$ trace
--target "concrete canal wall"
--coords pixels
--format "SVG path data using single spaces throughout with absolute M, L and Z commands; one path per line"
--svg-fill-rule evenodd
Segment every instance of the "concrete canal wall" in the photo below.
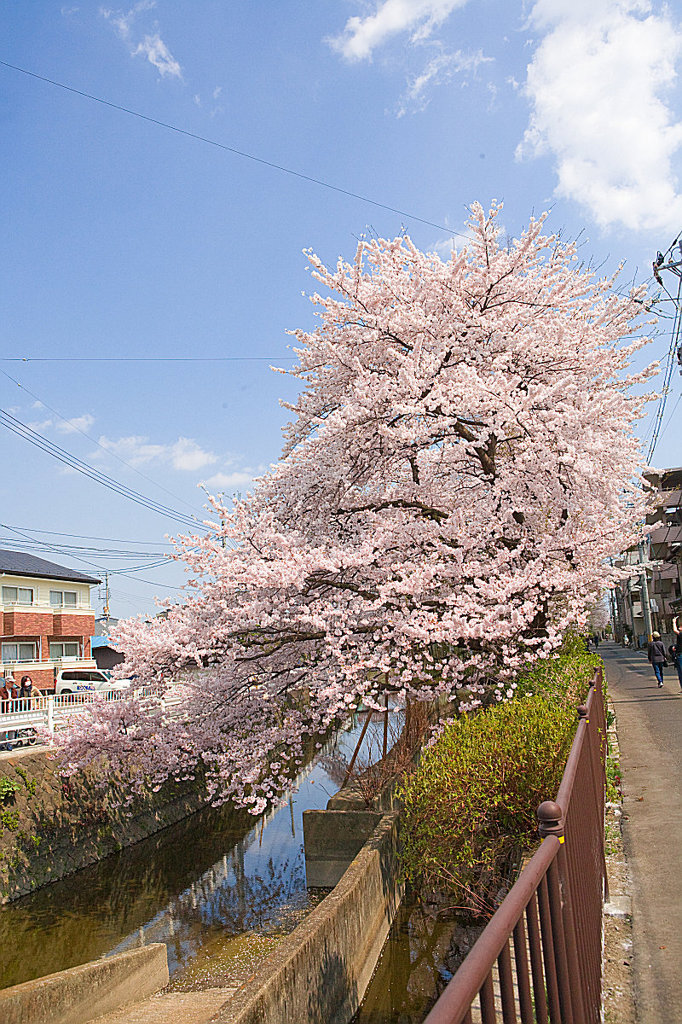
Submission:
M 303 1024 L 348 1024 L 357 1010 L 368 986 L 402 896 L 397 858 L 398 846 L 397 816 L 385 814 L 331 893 L 264 961 L 254 979 L 234 996 L 212 1020 L 220 1024 L 282 1024 L 287 1021 Z
M 169 979 L 166 946 L 162 944 L 154 944 L 89 963 L 0 991 L 0 1021 L 4 1024 L 86 1024 L 94 1018 L 147 998 L 167 984 Z
M 261 963 L 255 976 L 235 993 L 233 989 L 213 990 L 212 997 L 225 1003 L 210 1018 L 216 1024 L 349 1024 L 365 994 L 402 897 L 397 858 L 398 834 L 396 815 L 384 815 L 329 896 Z M 130 1006 L 137 1024 L 159 1022 L 159 1000 L 150 998 L 168 983 L 166 948 L 162 943 L 139 948 L 0 991 L 0 1020 L 5 1024 L 84 1024 L 106 1013 Z M 183 992 L 183 1011 L 193 1020 L 192 1012 L 204 1010 L 206 992 Z
M 205 793 L 200 783 L 167 784 L 157 793 L 150 792 L 134 800 L 128 808 L 122 807 L 129 793 L 114 779 L 102 790 L 95 778 L 85 775 L 73 780 L 64 780 L 56 773 L 56 763 L 48 750 L 29 751 L 0 754 L 0 902 L 5 903 L 70 874 L 123 848 L 132 845 L 177 822 L 205 806 Z
M 390 809 L 394 801 L 393 786 L 373 801 L 369 811 L 352 785 L 330 799 L 327 810 L 304 812 L 308 885 L 335 886 L 322 903 L 261 963 L 255 975 L 239 990 L 223 989 L 224 1004 L 210 1019 L 218 1024 L 279 1024 L 291 1020 L 306 1024 L 347 1024 L 359 1008 L 403 895 L 399 879 L 397 814 Z M 136 807 L 137 817 L 117 819 L 114 806 L 94 804 L 88 786 L 81 792 L 65 791 L 48 755 L 44 752 L 0 759 L 0 776 L 22 784 L 13 808 L 23 826 L 52 822 L 57 832 L 50 839 L 53 861 L 50 871 L 53 878 L 63 860 L 64 874 L 103 856 L 103 843 L 118 827 L 135 841 L 169 824 L 168 815 L 186 816 L 198 794 L 189 793 L 153 807 Z M 117 955 L 0 992 L 0 1021 L 49 1021 L 65 1024 L 80 1024 L 96 1015 L 80 1016 L 83 979 L 90 978 L 104 1009 L 97 1009 L 98 1015 L 139 1000 L 134 1007 L 135 1021 L 158 1021 L 159 997 L 143 1002 L 168 982 L 167 968 L 154 953 L 148 971 L 144 966 L 145 950 L 161 948 L 165 964 L 165 946 L 130 951 L 131 987 L 121 989 Z M 85 810 L 91 815 L 94 805 L 107 815 L 107 828 L 82 816 Z M 189 1011 L 196 1000 L 198 1012 L 204 993 L 183 992 L 183 1003 Z M 141 956 L 142 977 L 135 982 L 136 954 Z M 27 834 L 20 827 L 8 830 L 15 837 L 23 831 L 22 852 Z M 90 844 L 88 860 L 84 850 L 73 849 Z M 39 871 L 31 888 L 42 884 Z

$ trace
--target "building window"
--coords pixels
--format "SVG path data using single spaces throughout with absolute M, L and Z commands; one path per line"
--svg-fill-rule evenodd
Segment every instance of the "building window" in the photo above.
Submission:
M 30 662 L 36 660 L 36 643 L 2 643 L 1 652 L 2 650 L 2 659 L 3 663 L 16 662 Z
M 2 585 L 2 601 L 3 605 L 9 604 L 32 605 L 34 592 L 32 588 L 15 587 Z
M 67 659 L 77 659 L 79 655 L 79 642 L 50 642 L 49 647 L 50 660 Z
M 50 605 L 56 607 L 77 607 L 77 592 L 50 590 Z

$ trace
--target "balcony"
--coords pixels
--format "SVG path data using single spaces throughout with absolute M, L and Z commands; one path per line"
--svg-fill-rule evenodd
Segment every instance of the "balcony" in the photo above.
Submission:
M 82 601 L 74 605 L 54 605 L 49 602 L 41 601 L 37 601 L 30 602 L 15 600 L 3 600 L 0 596 L 0 612 L 5 612 L 20 611 L 29 612 L 33 611 L 43 613 L 47 612 L 54 613 L 58 612 L 75 613 L 87 613 L 94 614 L 94 610 L 91 606 L 89 602 Z

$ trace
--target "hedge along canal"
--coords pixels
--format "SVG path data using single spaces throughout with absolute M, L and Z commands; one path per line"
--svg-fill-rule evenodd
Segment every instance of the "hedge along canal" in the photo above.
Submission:
M 339 785 L 331 778 L 329 762 L 318 759 L 301 775 L 282 804 L 257 820 L 228 806 L 219 809 L 207 808 L 156 835 L 0 908 L 0 987 L 10 986 L 104 956 L 153 942 L 166 942 L 172 983 L 177 988 L 208 987 L 240 982 L 251 975 L 257 962 L 323 898 L 325 891 L 307 890 L 303 850 L 302 811 L 323 808 Z M 349 758 L 363 723 L 355 721 L 352 728 L 337 735 L 323 751 Z M 371 723 L 370 734 L 383 728 L 380 720 Z

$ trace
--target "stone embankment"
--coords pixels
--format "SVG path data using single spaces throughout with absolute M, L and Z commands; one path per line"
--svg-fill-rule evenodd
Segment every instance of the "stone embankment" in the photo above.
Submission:
M 113 779 L 108 781 L 106 788 L 100 786 L 97 779 L 86 774 L 77 779 L 65 780 L 57 773 L 55 760 L 48 749 L 29 750 L 0 754 L 0 902 L 5 903 L 68 875 L 125 847 L 130 846 L 179 821 L 206 805 L 204 788 L 198 781 L 164 785 L 157 793 L 149 792 L 127 804 L 128 791 Z

